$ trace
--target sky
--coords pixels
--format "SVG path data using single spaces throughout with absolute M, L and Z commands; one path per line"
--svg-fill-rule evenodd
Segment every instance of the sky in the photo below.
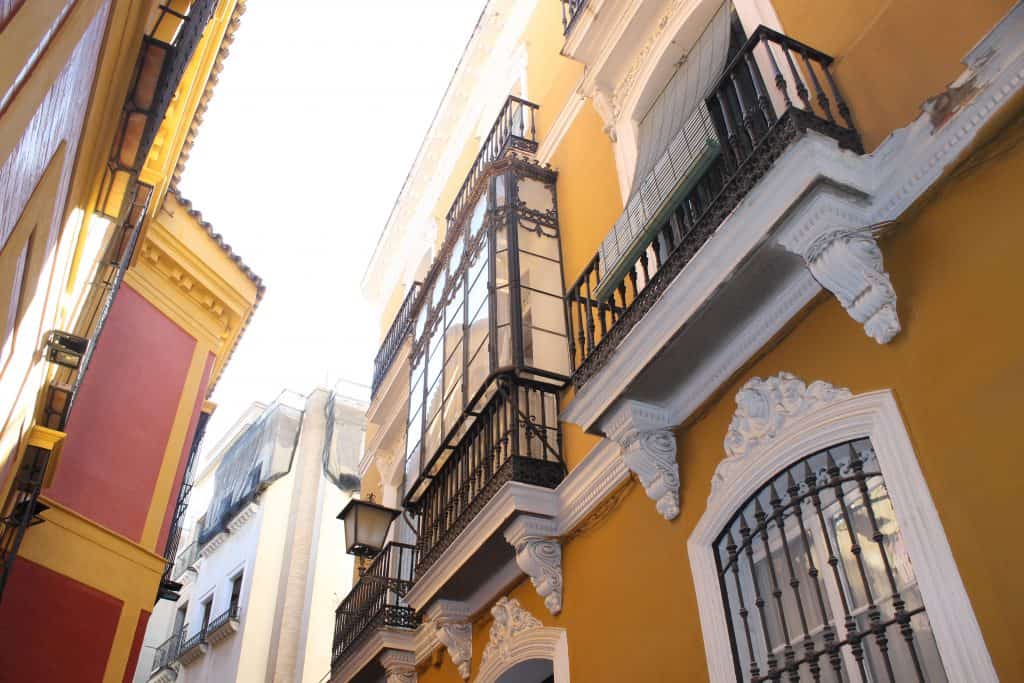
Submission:
M 211 398 L 219 405 L 208 427 L 204 445 L 208 450 L 254 400 L 269 402 L 284 388 L 307 393 L 320 383 L 332 387 L 340 380 L 369 385 L 380 332 L 379 318 L 363 299 L 360 283 L 376 243 L 483 6 L 483 0 L 392 0 L 384 3 L 329 0 L 249 0 L 180 183 L 181 191 L 263 281 L 267 291 Z

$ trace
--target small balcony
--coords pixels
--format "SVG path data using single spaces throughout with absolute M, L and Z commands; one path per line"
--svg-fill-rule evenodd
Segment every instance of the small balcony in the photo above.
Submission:
M 420 294 L 422 290 L 422 283 L 414 282 L 402 303 L 375 358 L 373 379 L 371 385 L 371 401 L 376 397 L 377 392 L 388 373 L 403 344 L 410 335 Z
M 775 161 L 810 130 L 833 139 L 844 149 L 862 152 L 860 138 L 831 71 L 832 57 L 761 25 L 731 61 L 709 95 L 648 176 L 640 184 L 600 250 L 567 291 L 574 385 L 579 389 L 607 363 L 619 345 L 736 208 L 771 169 Z
M 416 550 L 413 546 L 399 543 L 389 543 L 384 548 L 362 572 L 359 579 L 337 609 L 332 651 L 332 672 L 336 673 L 355 649 L 372 633 L 381 629 L 415 629 L 419 624 L 418 615 L 403 600 L 413 581 Z
M 161 644 L 155 648 L 150 677 L 153 678 L 162 671 L 171 667 L 177 659 L 183 642 L 184 632 L 184 628 L 173 634 Z
M 217 5 L 217 0 L 193 0 L 182 9 L 183 3 L 165 3 L 158 6 L 156 19 L 150 32 L 144 37 L 131 86 L 125 102 L 101 187 L 96 210 L 113 219 L 120 218 L 123 200 L 144 164 L 186 68 Z
M 185 575 L 186 571 L 194 565 L 198 558 L 199 545 L 197 541 L 192 541 L 182 552 L 177 555 L 170 576 L 171 580 L 176 581 Z

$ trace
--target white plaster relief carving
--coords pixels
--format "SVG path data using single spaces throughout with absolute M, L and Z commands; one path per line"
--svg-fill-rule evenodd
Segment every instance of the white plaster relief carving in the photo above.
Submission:
M 809 385 L 790 373 L 782 371 L 778 376 L 765 379 L 754 378 L 747 382 L 735 397 L 737 407 L 725 438 L 724 445 L 727 456 L 718 466 L 712 480 L 711 497 L 721 490 L 736 468 L 742 465 L 743 460 L 773 440 L 793 420 L 816 411 L 830 404 L 851 397 L 849 389 L 835 387 L 825 381 L 816 381 Z
M 804 258 L 815 279 L 834 294 L 853 319 L 864 325 L 865 332 L 880 344 L 889 343 L 901 330 L 896 308 L 896 295 L 888 275 L 884 269 L 882 254 L 874 237 L 869 230 L 837 230 L 822 235 L 814 240 L 804 253 Z
M 388 650 L 378 659 L 385 672 L 385 683 L 417 683 L 417 674 L 415 664 L 415 656 L 410 652 L 395 650 Z
M 471 669 L 472 649 L 472 625 L 465 619 L 459 620 L 449 617 L 441 616 L 434 619 L 435 630 L 438 641 L 445 646 L 453 663 L 458 670 L 461 677 L 465 680 L 469 679 Z
M 606 435 L 621 445 L 623 461 L 640 482 L 648 496 L 655 501 L 657 511 L 667 520 L 671 521 L 678 516 L 680 507 L 679 490 L 680 484 L 675 437 L 664 411 L 657 407 L 635 401 L 627 400 L 620 405 L 603 425 Z
M 544 600 L 545 605 L 552 615 L 560 614 L 562 606 L 562 554 L 560 541 L 554 537 L 556 526 L 554 520 L 539 518 L 521 514 L 509 526 L 505 532 L 506 539 L 515 549 L 516 562 L 522 571 L 528 575 L 536 591 Z
M 541 622 L 523 608 L 519 602 L 513 598 L 501 597 L 490 610 L 494 620 L 490 630 L 489 641 L 483 653 L 481 661 L 481 669 L 486 669 L 492 662 L 509 658 L 512 641 L 519 635 L 525 632 L 542 628 Z

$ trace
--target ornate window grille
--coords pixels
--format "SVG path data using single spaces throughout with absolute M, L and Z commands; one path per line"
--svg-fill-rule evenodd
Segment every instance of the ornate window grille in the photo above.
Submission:
M 720 534 L 714 546 L 737 678 L 748 681 L 943 681 L 947 680 L 911 562 L 870 441 L 858 439 L 814 453 L 777 474 L 742 505 Z

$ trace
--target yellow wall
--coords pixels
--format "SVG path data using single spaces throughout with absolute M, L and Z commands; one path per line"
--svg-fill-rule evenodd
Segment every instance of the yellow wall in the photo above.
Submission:
M 892 130 L 906 125 L 920 113 L 922 102 L 944 90 L 964 69 L 960 59 L 1015 5 L 1015 0 L 832 0 L 828 2 L 809 2 L 805 0 L 773 0 L 784 33 L 836 58 L 835 73 L 838 84 L 850 107 L 867 150 L 873 150 Z
M 551 617 L 527 580 L 509 593 L 545 624 L 567 628 L 572 678 L 584 682 L 706 680 L 708 676 L 686 541 L 703 511 L 714 469 L 724 455 L 722 442 L 733 413 L 735 393 L 749 378 L 789 371 L 808 381 L 822 379 L 857 393 L 888 388 L 894 391 L 999 675 L 1005 681 L 1024 680 L 1024 659 L 1018 637 L 1024 630 L 1024 589 L 1018 577 L 1024 551 L 1013 542 L 1019 505 L 1019 387 L 1024 376 L 1024 364 L 1017 341 L 1024 336 L 1024 322 L 1006 307 L 1006 296 L 1020 290 L 1018 256 L 1024 248 L 1015 193 L 1024 181 L 1024 120 L 1020 120 L 968 161 L 982 165 L 942 185 L 927 205 L 882 241 L 885 262 L 898 294 L 903 331 L 890 345 L 876 345 L 830 295 L 818 298 L 804 320 L 725 389 L 696 422 L 678 431 L 682 510 L 679 518 L 669 524 L 659 517 L 641 487 L 632 482 L 619 491 L 611 511 L 590 522 L 563 546 L 564 606 L 561 616 Z M 421 683 L 460 680 L 446 653 L 440 666 L 421 665 Z M 474 626 L 474 672 L 487 641 L 490 618 L 485 612 Z

